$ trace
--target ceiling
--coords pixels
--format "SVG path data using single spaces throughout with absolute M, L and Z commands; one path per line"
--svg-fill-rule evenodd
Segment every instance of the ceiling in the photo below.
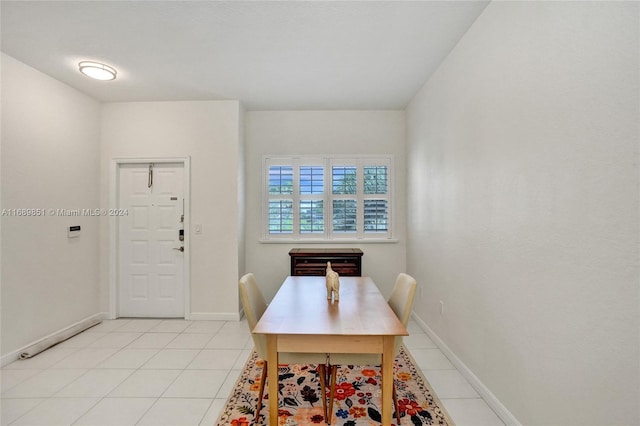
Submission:
M 0 33 L 3 52 L 103 102 L 238 99 L 249 110 L 282 109 L 402 109 L 408 103 L 485 8 L 488 1 L 117 1 L 2 1 L 0 5 Z M 114 66 L 119 71 L 116 81 L 104 82 L 91 80 L 79 73 L 77 63 L 82 60 L 95 60 Z

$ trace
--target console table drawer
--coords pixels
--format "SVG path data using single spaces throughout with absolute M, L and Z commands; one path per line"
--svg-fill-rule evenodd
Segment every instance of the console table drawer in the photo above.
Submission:
M 363 254 L 360 249 L 292 249 L 289 253 L 291 260 L 291 275 L 307 275 L 321 276 L 326 274 L 326 263 L 331 261 L 332 269 L 342 276 L 361 276 L 362 272 L 361 263 L 361 259 Z

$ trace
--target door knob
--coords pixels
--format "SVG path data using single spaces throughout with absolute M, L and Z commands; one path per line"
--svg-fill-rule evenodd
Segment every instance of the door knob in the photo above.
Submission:
M 178 248 L 173 248 L 173 250 L 177 250 L 181 252 L 184 252 L 184 248 L 183 246 Z

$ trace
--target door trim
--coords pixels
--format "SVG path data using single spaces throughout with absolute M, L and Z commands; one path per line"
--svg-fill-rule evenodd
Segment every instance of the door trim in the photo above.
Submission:
M 168 158 L 146 157 L 144 158 L 115 158 L 111 160 L 109 184 L 109 208 L 116 209 L 118 205 L 119 177 L 120 166 L 125 164 L 168 163 L 182 164 L 184 168 L 184 218 L 185 242 L 183 277 L 184 281 L 184 310 L 185 320 L 191 320 L 190 295 L 190 201 L 190 157 L 172 157 Z M 118 225 L 116 216 L 109 216 L 109 305 L 108 314 L 110 320 L 118 318 Z

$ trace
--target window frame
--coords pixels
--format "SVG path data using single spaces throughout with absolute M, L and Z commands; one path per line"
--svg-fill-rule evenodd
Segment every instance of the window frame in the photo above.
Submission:
M 264 155 L 262 166 L 262 242 L 288 242 L 292 241 L 307 242 L 345 242 L 393 242 L 394 229 L 394 167 L 392 155 L 368 155 L 364 156 L 342 155 L 311 155 L 307 156 L 299 155 Z M 269 233 L 269 202 L 285 198 L 293 200 L 293 228 L 291 233 L 273 234 Z M 333 232 L 333 200 L 356 199 L 356 232 Z M 323 200 L 323 231 L 304 233 L 300 231 L 300 200 Z M 364 227 L 365 214 L 364 209 L 365 200 L 387 200 L 387 231 L 371 232 L 365 232 Z M 293 170 L 293 193 L 285 195 L 273 195 L 269 193 L 269 171 L 271 166 L 291 166 Z M 333 194 L 332 170 L 334 166 L 356 166 L 356 194 Z M 300 166 L 323 166 L 323 172 L 324 190 L 322 194 L 300 194 Z M 387 194 L 364 194 L 364 168 L 368 166 L 385 166 L 387 170 Z

